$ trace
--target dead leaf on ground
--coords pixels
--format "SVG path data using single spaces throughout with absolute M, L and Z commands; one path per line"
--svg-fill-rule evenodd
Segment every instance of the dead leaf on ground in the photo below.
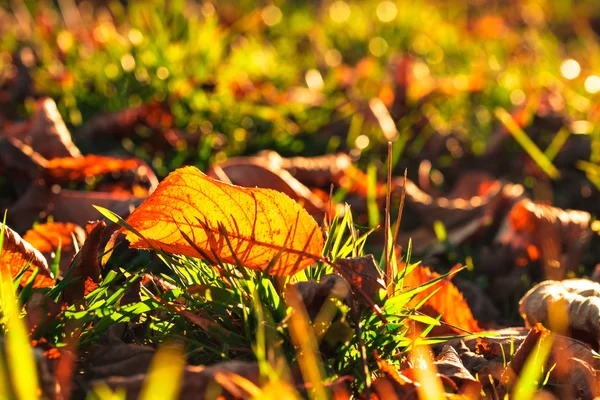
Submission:
M 587 212 L 572 210 L 566 210 L 542 204 L 537 204 L 528 199 L 524 199 L 514 205 L 508 216 L 499 231 L 495 241 L 504 245 L 510 245 L 514 252 L 520 252 L 515 262 L 519 265 L 524 265 L 532 261 L 539 260 L 543 265 L 545 277 L 551 279 L 563 279 L 568 271 L 573 271 L 581 258 L 583 248 L 592 235 L 589 227 L 591 216 Z
M 150 168 L 140 160 L 135 158 L 121 159 L 106 156 L 86 155 L 86 156 L 75 158 L 70 157 L 56 158 L 49 160 L 42 175 L 48 184 L 63 184 L 75 181 L 83 181 L 85 178 L 120 172 L 134 171 L 136 174 L 147 178 L 151 186 L 156 184 L 156 177 Z
M 600 383 L 597 378 L 598 355 L 585 345 L 569 338 L 553 334 L 538 322 L 531 330 L 514 355 L 503 374 L 500 389 L 506 392 L 517 382 L 527 361 L 537 354 L 541 341 L 546 340 L 552 340 L 552 347 L 549 355 L 544 364 L 544 371 L 549 371 L 548 383 L 547 387 L 561 398 L 593 398 L 600 393 Z
M 295 283 L 297 289 L 305 306 L 310 319 L 314 321 L 318 314 L 327 300 L 331 298 L 339 300 L 348 300 L 350 293 L 350 285 L 340 276 L 336 274 L 329 274 L 321 278 L 319 282 L 311 280 Z
M 99 220 L 87 224 L 86 229 L 88 235 L 80 250 L 73 260 L 70 267 L 71 271 L 70 279 L 76 280 L 72 284 L 65 288 L 63 295 L 65 300 L 68 304 L 72 304 L 84 298 L 84 296 L 96 289 L 101 279 L 101 274 L 98 260 L 99 256 L 98 252 L 103 233 L 106 226 L 105 221 Z
M 369 254 L 362 257 L 349 257 L 336 260 L 335 262 L 343 274 L 348 276 L 353 284 L 362 290 L 363 293 L 369 297 L 369 299 L 375 299 L 380 290 L 385 290 L 385 283 L 383 279 L 383 275 L 376 264 L 373 255 Z M 356 297 L 360 300 L 361 296 L 360 295 Z
M 481 330 L 470 309 L 459 290 L 447 279 L 440 281 L 436 284 L 415 296 L 407 306 L 414 307 L 421 301 L 438 288 L 440 290 L 418 310 L 434 318 L 442 314 L 442 321 L 446 323 L 441 326 L 434 327 L 432 331 L 432 335 L 445 335 L 468 332 L 480 332 Z M 421 285 L 439 277 L 438 273 L 432 272 L 428 267 L 418 266 L 404 277 L 404 290 L 415 288 Z
M 228 160 L 225 163 L 213 165 L 206 174 L 209 176 L 218 179 L 222 181 L 245 187 L 258 187 L 274 189 L 287 195 L 299 203 L 315 218 L 320 219 L 325 215 L 326 209 L 324 201 L 317 196 L 307 187 L 295 178 L 287 171 L 281 168 L 278 164 L 274 163 L 263 157 L 241 157 Z
M 23 238 L 44 255 L 50 264 L 53 260 L 54 256 L 60 246 L 60 271 L 63 276 L 66 272 L 70 264 L 72 259 L 75 254 L 76 248 L 80 248 L 85 239 L 85 231 L 78 225 L 68 222 L 50 222 L 36 225 L 25 233 Z
M 484 175 L 477 175 L 477 184 L 474 184 L 473 176 L 466 173 L 464 179 L 470 182 L 459 181 L 457 189 L 450 192 L 452 197 L 432 196 L 426 193 L 408 179 L 406 185 L 406 206 L 413 208 L 423 219 L 425 224 L 430 226 L 437 220 L 442 221 L 446 227 L 453 227 L 475 218 L 487 216 L 491 219 L 497 210 L 507 202 L 511 202 L 523 195 L 524 189 L 521 185 L 508 184 L 497 180 L 486 179 Z M 395 185 L 401 186 L 404 179 L 399 179 Z
M 221 378 L 234 375 L 241 377 L 260 387 L 260 375 L 257 363 L 238 361 L 228 361 L 209 366 L 186 366 L 184 372 L 178 399 L 189 400 L 199 400 L 216 397 L 222 395 L 235 399 L 252 397 L 245 390 L 236 384 L 236 380 L 231 378 L 229 382 L 224 382 Z M 128 368 L 132 371 L 139 371 L 141 365 L 146 370 L 150 363 L 150 357 L 154 352 L 143 353 L 145 362 L 139 359 L 132 363 L 127 357 L 119 357 L 118 364 L 109 368 L 119 373 L 108 375 L 104 369 L 102 378 L 96 378 L 88 383 L 92 386 L 104 385 L 114 390 L 118 389 L 126 391 L 126 399 L 138 399 L 147 377 L 146 373 L 129 373 Z
M 33 287 L 49 287 L 54 285 L 54 278 L 43 255 L 8 226 L 4 225 L 4 233 L 2 249 L 2 253 L 0 261 L 0 268 L 3 274 L 7 273 L 9 277 L 15 278 L 21 270 L 29 265 L 29 269 L 24 274 L 20 281 L 21 285 L 25 285 L 28 281 L 36 268 L 39 270 L 38 274 L 34 281 Z
M 0 171 L 11 177 L 14 183 L 21 183 L 16 180 L 23 177 L 24 183 L 29 184 L 29 181 L 38 178 L 47 166 L 47 160 L 28 145 L 16 138 L 8 137 L 2 137 L 0 140 Z
M 155 247 L 171 253 L 203 258 L 215 263 L 220 262 L 239 264 L 251 269 L 266 270 L 270 263 L 269 273 L 281 276 L 291 275 L 319 259 L 323 244 L 323 236 L 315 220 L 302 208 L 285 194 L 268 189 L 244 188 L 224 183 L 208 177 L 194 167 L 185 167 L 175 171 L 159 184 L 155 192 L 127 218 L 127 222 L 142 235 L 144 240 L 128 230 L 126 236 L 132 247 L 146 249 Z
M 600 284 L 584 279 L 568 279 L 563 281 L 545 281 L 538 284 L 528 291 L 519 303 L 519 311 L 528 326 L 533 326 L 537 323 L 541 323 L 546 326 L 561 333 L 569 333 L 573 337 L 591 345 L 597 349 L 600 342 Z
M 389 399 L 406 399 L 415 400 L 419 398 L 417 390 L 418 383 L 403 375 L 401 370 L 382 359 L 375 353 L 374 355 L 377 361 L 380 372 L 383 375 L 376 378 L 373 383 L 373 389 L 378 399 L 382 400 Z
M 124 218 L 131 213 L 135 207 L 139 206 L 143 202 L 144 198 L 134 196 L 130 194 L 101 192 L 88 192 L 73 190 L 60 189 L 56 191 L 41 182 L 35 182 L 30 187 L 17 201 L 8 207 L 7 221 L 16 231 L 26 232 L 35 222 L 44 220 L 50 216 L 57 222 L 70 222 L 83 227 L 89 220 L 95 220 L 99 215 L 94 205 L 100 206 L 111 210 Z
M 481 389 L 481 385 L 465 367 L 455 349 L 451 346 L 445 345 L 439 355 L 435 359 L 434 363 L 438 369 L 438 373 L 448 377 L 455 382 L 459 389 L 458 393 L 465 395 L 471 399 L 478 398 Z
M 42 156 L 48 159 L 59 157 L 80 157 L 81 153 L 72 141 L 71 136 L 58 110 L 55 102 L 49 98 L 44 98 L 36 101 L 36 110 L 30 120 L 24 123 L 10 126 L 5 132 L 8 136 L 18 138 Z

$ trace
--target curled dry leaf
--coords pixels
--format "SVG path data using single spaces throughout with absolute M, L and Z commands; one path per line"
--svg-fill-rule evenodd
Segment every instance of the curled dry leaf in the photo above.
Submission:
M 434 362 L 439 373 L 452 379 L 459 389 L 459 393 L 466 395 L 469 399 L 478 398 L 481 389 L 481 385 L 465 367 L 456 351 L 452 346 L 445 345 L 440 353 L 436 358 Z
M 582 343 L 560 335 L 553 334 L 538 322 L 532 328 L 525 339 L 518 348 L 504 372 L 501 380 L 503 389 L 508 388 L 518 380 L 528 359 L 535 356 L 541 341 L 552 339 L 552 347 L 548 358 L 545 362 L 544 370 L 550 372 L 547 386 L 558 394 L 560 398 L 593 398 L 600 393 L 600 381 L 598 381 L 597 370 L 599 362 L 598 354 Z
M 462 293 L 448 280 L 441 280 L 436 284 L 420 293 L 415 296 L 407 306 L 414 307 L 434 291 L 438 289 L 440 290 L 430 298 L 419 310 L 432 317 L 436 317 L 442 313 L 442 321 L 446 323 L 439 327 L 435 327 L 431 333 L 435 335 L 440 335 L 460 333 L 464 333 L 464 331 L 477 332 L 481 331 L 477 322 L 474 318 L 469 307 L 463 297 Z M 430 271 L 428 267 L 418 266 L 404 277 L 404 290 L 415 288 L 421 285 L 439 277 L 438 273 Z
M 546 278 L 560 280 L 566 276 L 566 272 L 574 269 L 578 264 L 582 254 L 582 249 L 592 236 L 589 227 L 591 216 L 587 212 L 572 210 L 566 210 L 542 204 L 537 204 L 528 199 L 524 199 L 514 205 L 499 232 L 496 241 L 504 245 L 510 245 L 513 250 L 520 251 L 523 255 L 522 262 L 517 258 L 517 263 L 522 265 L 530 261 L 541 260 Z
M 273 189 L 284 193 L 302 205 L 313 216 L 318 219 L 323 217 L 325 213 L 325 202 L 317 196 L 307 187 L 295 178 L 287 171 L 281 168 L 279 164 L 275 163 L 264 157 L 253 157 L 245 158 L 241 157 L 229 160 L 222 164 L 214 165 L 207 173 L 207 175 L 230 183 L 246 187 L 260 187 Z
M 336 260 L 336 264 L 343 270 L 344 274 L 348 276 L 352 283 L 362 290 L 370 299 L 374 299 L 379 292 L 379 290 L 385 290 L 385 284 L 383 280 L 383 275 L 376 264 L 373 255 L 369 254 L 367 256 L 350 258 L 345 258 Z M 362 295 L 357 297 L 361 299 Z
M 381 358 L 375 353 L 374 355 L 376 359 L 379 369 L 382 375 L 373 381 L 373 388 L 378 399 L 382 400 L 387 399 L 418 399 L 417 387 L 418 383 L 403 375 L 397 368 Z
M 8 136 L 16 137 L 31 147 L 35 151 L 48 159 L 59 157 L 78 157 L 82 155 L 79 150 L 72 141 L 71 136 L 58 110 L 55 102 L 49 98 L 44 98 L 37 101 L 35 113 L 29 121 L 22 124 L 13 126 L 6 130 Z
M 80 248 L 85 239 L 85 231 L 78 225 L 68 222 L 48 222 L 50 223 L 38 224 L 24 234 L 23 239 L 31 244 L 45 256 L 48 262 L 52 262 L 54 255 L 59 248 L 61 252 L 60 265 L 60 272 L 64 275 L 75 253 L 76 248 Z
M 315 221 L 305 210 L 283 193 L 267 189 L 245 188 L 228 184 L 212 179 L 193 167 L 184 167 L 170 174 L 157 188 L 127 219 L 128 224 L 142 235 L 143 239 L 130 231 L 125 234 L 132 247 L 147 249 L 154 247 L 171 253 L 203 258 L 215 263 L 222 262 L 241 265 L 251 269 L 264 270 L 271 264 L 268 272 L 275 275 L 285 276 L 293 274 L 319 259 L 323 243 L 323 238 L 319 227 Z
M 6 174 L 11 176 L 15 180 L 20 177 L 27 178 L 27 184 L 29 180 L 38 178 L 47 165 L 47 160 L 28 145 L 16 138 L 10 137 L 0 138 L 0 170 Z
M 300 157 L 284 158 L 274 151 L 263 151 L 256 156 L 233 158 L 221 164 L 214 165 L 207 174 L 212 177 L 241 186 L 270 188 L 283 192 L 303 205 L 311 215 L 320 218 L 328 211 L 325 198 L 319 197 L 316 192 L 323 190 L 328 191 L 332 184 L 364 199 L 367 195 L 367 190 L 368 179 L 362 171 L 354 166 L 350 157 L 344 153 L 312 157 Z M 381 199 L 385 194 L 385 186 L 378 184 L 376 190 L 377 198 Z
M 98 252 L 101 239 L 106 225 L 103 220 L 87 223 L 86 229 L 88 235 L 83 245 L 71 264 L 72 272 L 70 278 L 75 280 L 71 285 L 66 288 L 63 293 L 65 301 L 70 304 L 80 300 L 86 295 L 96 289 L 101 279 L 101 275 L 98 258 Z
M 185 400 L 197 400 L 220 397 L 237 399 L 251 397 L 243 388 L 236 384 L 236 377 L 241 377 L 259 387 L 260 379 L 258 364 L 240 361 L 230 361 L 208 366 L 186 366 L 182 378 L 181 387 L 178 398 Z M 107 375 L 105 370 L 102 378 L 96 378 L 89 383 L 93 387 L 99 385 L 106 386 L 114 390 L 118 389 L 124 391 L 127 399 L 138 399 L 141 393 L 142 388 L 147 378 L 147 373 L 128 373 L 128 367 L 135 371 L 140 371 L 140 362 L 149 358 L 143 353 L 143 358 L 138 358 L 137 363 L 130 363 L 126 357 L 119 357 L 116 361 L 120 364 L 109 368 L 119 373 Z M 141 363 L 147 369 L 149 361 Z
M 189 135 L 183 135 L 172 129 L 173 116 L 166 103 L 153 102 L 135 107 L 127 108 L 123 110 L 101 114 L 93 117 L 79 130 L 75 132 L 75 138 L 88 141 L 112 139 L 117 140 L 129 138 L 141 129 L 150 133 L 150 137 L 144 137 L 143 146 L 149 151 L 163 150 L 172 145 L 176 145 L 182 139 L 190 140 Z
M 350 293 L 350 286 L 342 277 L 336 274 L 330 274 L 322 277 L 319 282 L 312 280 L 300 282 L 294 284 L 298 290 L 306 309 L 310 319 L 314 320 L 327 300 L 331 298 L 348 301 Z
M 528 326 L 533 326 L 538 322 L 554 330 L 565 331 L 570 331 L 572 336 L 592 345 L 597 348 L 600 341 L 600 284 L 584 279 L 570 279 L 562 281 L 545 281 L 538 284 L 526 293 L 518 304 L 521 315 Z
M 406 204 L 417 212 L 424 220 L 427 225 L 431 225 L 437 220 L 442 221 L 446 227 L 453 227 L 471 219 L 488 216 L 492 217 L 501 206 L 523 195 L 524 189 L 521 185 L 506 184 L 500 181 L 490 179 L 480 174 L 465 174 L 465 178 L 457 183 L 456 189 L 452 190 L 449 197 L 439 196 L 433 196 L 426 193 L 410 180 L 406 181 Z M 399 179 L 397 185 L 402 185 L 403 179 Z M 475 180 L 479 184 L 473 184 Z
M 84 180 L 85 178 L 117 172 L 134 171 L 139 175 L 147 177 L 152 185 L 157 178 L 146 164 L 137 159 L 120 159 L 111 157 L 92 155 L 87 155 L 83 157 L 74 158 L 70 157 L 58 158 L 53 159 L 48 162 L 44 171 L 43 176 L 47 183 L 51 184 L 58 183 L 65 183 Z
M 5 225 L 1 259 L 0 260 L 0 268 L 3 274 L 7 273 L 11 277 L 16 277 L 21 270 L 29 265 L 29 268 L 23 275 L 20 282 L 23 285 L 27 283 L 36 267 L 39 271 L 32 287 L 49 287 L 54 285 L 54 278 L 43 255 L 14 231 L 9 227 Z

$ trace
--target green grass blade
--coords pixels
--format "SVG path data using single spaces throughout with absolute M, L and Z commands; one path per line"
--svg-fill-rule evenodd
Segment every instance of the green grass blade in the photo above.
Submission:
M 561 176 L 558 170 L 546 156 L 524 131 L 519 126 L 514 120 L 513 117 L 504 109 L 499 107 L 495 109 L 495 115 L 534 161 L 547 175 L 553 179 L 557 179 Z

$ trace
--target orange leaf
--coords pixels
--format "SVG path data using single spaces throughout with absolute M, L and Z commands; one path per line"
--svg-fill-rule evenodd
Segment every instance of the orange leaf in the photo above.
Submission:
M 416 295 L 409 304 L 409 308 L 415 306 L 433 291 L 441 287 L 439 291 L 428 300 L 420 310 L 432 317 L 436 317 L 442 313 L 442 321 L 453 326 L 472 332 L 480 332 L 481 330 L 462 294 L 449 280 L 441 280 L 436 284 L 424 291 Z M 405 276 L 404 281 L 405 290 L 411 289 L 421 285 L 439 277 L 438 273 L 430 271 L 428 267 L 418 266 L 415 269 Z M 433 329 L 432 333 L 438 335 L 458 332 L 465 333 L 459 330 L 445 329 L 448 325 Z
M 7 271 L 13 279 L 22 269 L 31 263 L 30 267 L 24 274 L 20 282 L 22 285 L 26 284 L 35 268 L 39 268 L 39 273 L 34 282 L 34 287 L 48 287 L 53 286 L 54 280 L 50 271 L 46 260 L 43 255 L 30 244 L 21 238 L 20 235 L 7 226 L 5 226 L 4 239 L 2 249 L 2 254 L 0 260 L 0 269 L 3 276 Z
M 270 189 L 244 188 L 224 183 L 210 178 L 194 167 L 184 167 L 170 174 L 144 202 L 127 218 L 127 222 L 143 236 L 146 240 L 129 231 L 125 234 L 132 247 L 148 249 L 153 246 L 167 252 L 235 264 L 239 263 L 249 269 L 264 270 L 274 258 L 279 257 L 268 271 L 272 274 L 283 276 L 293 274 L 319 259 L 323 245 L 323 238 L 317 223 L 301 206 L 284 194 Z
M 62 252 L 71 252 L 73 249 L 73 236 L 77 239 L 79 247 L 83 242 L 86 233 L 80 226 L 69 222 L 53 222 L 36 225 L 26 232 L 23 238 L 38 250 L 43 253 L 48 253 L 56 251 L 60 243 Z
M 119 159 L 110 157 L 93 155 L 85 155 L 87 156 L 72 158 L 73 157 L 55 158 L 48 161 L 47 170 L 43 173 L 48 181 L 59 183 L 73 181 L 81 181 L 87 177 L 100 175 L 115 172 L 135 170 L 139 168 L 149 168 L 136 159 Z
M 60 246 L 61 250 L 60 265 L 61 274 L 65 274 L 75 253 L 76 247 L 80 247 L 83 243 L 85 239 L 85 231 L 79 225 L 69 222 L 65 223 L 61 222 L 49 222 L 51 223 L 38 224 L 24 234 L 23 239 L 29 243 L 43 254 L 46 258 L 48 262 L 52 262 L 55 253 Z M 72 239 L 76 240 L 76 246 Z

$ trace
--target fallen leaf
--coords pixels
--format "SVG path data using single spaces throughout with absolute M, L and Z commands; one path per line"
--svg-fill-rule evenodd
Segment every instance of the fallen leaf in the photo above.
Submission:
M 8 226 L 4 225 L 4 234 L 0 264 L 0 268 L 3 274 L 8 273 L 10 277 L 16 277 L 21 270 L 30 264 L 29 268 L 24 274 L 20 281 L 21 285 L 25 285 L 33 273 L 33 269 L 37 268 L 39 272 L 34 282 L 33 287 L 49 287 L 54 285 L 54 278 L 43 255 Z
M 343 271 L 345 275 L 347 274 L 353 283 L 363 291 L 370 299 L 374 299 L 376 297 L 380 290 L 385 290 L 385 286 L 382 273 L 377 266 L 373 255 L 370 254 L 362 257 L 346 258 L 336 260 L 335 262 Z M 362 296 L 358 296 L 359 300 Z
M 0 139 L 0 169 L 6 174 L 11 176 L 14 180 L 18 180 L 20 174 L 27 178 L 27 182 L 40 176 L 42 172 L 47 166 L 47 160 L 29 146 L 16 138 L 8 137 L 4 137 Z
M 519 311 L 528 326 L 533 326 L 538 323 L 553 329 L 563 330 L 571 333 L 571 336 L 591 345 L 597 349 L 600 342 L 600 284 L 584 279 L 569 279 L 561 281 L 545 281 L 538 284 L 528 291 L 519 302 Z
M 93 177 L 117 172 L 134 171 L 139 175 L 150 177 L 151 182 L 156 179 L 149 167 L 144 163 L 137 159 L 119 159 L 111 157 L 92 155 L 87 155 L 83 157 L 73 158 L 71 157 L 57 158 L 48 161 L 46 168 L 43 173 L 43 177 L 49 184 L 62 183 L 68 183 L 74 181 L 81 181 L 88 177 Z
M 186 366 L 184 371 L 178 398 L 185 400 L 195 400 L 211 398 L 218 398 L 220 394 L 236 399 L 243 398 L 249 398 L 243 388 L 236 385 L 234 381 L 224 382 L 218 378 L 232 374 L 242 377 L 258 386 L 260 377 L 258 365 L 254 363 L 241 361 L 228 361 L 209 366 Z M 102 378 L 99 377 L 97 368 L 94 380 L 88 381 L 90 386 L 104 385 L 114 390 L 118 389 L 124 391 L 128 399 L 138 399 L 147 376 L 146 372 L 135 374 L 142 369 L 146 371 L 150 363 L 151 357 L 154 353 L 153 349 L 139 351 L 133 349 L 134 354 L 140 354 L 135 358 L 127 357 L 128 349 L 119 356 L 119 347 L 109 351 L 113 356 L 103 362 Z M 95 362 L 93 358 L 88 362 L 92 367 Z M 241 391 L 243 397 L 235 396 Z M 219 383 L 226 383 L 225 388 Z M 230 390 L 236 391 L 234 395 Z
M 88 223 L 86 227 L 88 235 L 80 250 L 73 260 L 70 267 L 71 271 L 70 279 L 76 280 L 72 284 L 65 288 L 63 295 L 65 300 L 68 304 L 72 304 L 82 299 L 86 295 L 96 289 L 101 279 L 100 269 L 98 260 L 99 256 L 98 252 L 101 239 L 106 225 L 103 220 Z
M 71 136 L 62 118 L 59 113 L 55 102 L 49 98 L 44 98 L 36 101 L 36 109 L 34 114 L 28 122 L 13 126 L 5 131 L 8 136 L 15 137 L 19 139 L 29 146 L 35 151 L 47 159 L 59 157 L 80 157 L 81 153 L 72 141 Z
M 309 318 L 314 321 L 320 311 L 327 300 L 331 298 L 339 300 L 348 300 L 351 291 L 348 283 L 340 276 L 336 274 L 330 274 L 322 277 L 320 281 L 311 280 L 299 282 L 294 284 L 298 291 L 306 308 Z
M 542 204 L 537 204 L 528 199 L 523 199 L 514 205 L 499 231 L 495 241 L 504 245 L 510 245 L 513 251 L 520 252 L 525 259 L 524 263 L 541 260 L 546 278 L 558 280 L 563 279 L 568 271 L 572 271 L 578 265 L 582 255 L 583 248 L 592 235 L 589 226 L 591 218 L 590 213 L 574 210 L 566 210 Z
M 494 216 L 497 209 L 501 208 L 506 202 L 511 202 L 523 195 L 524 190 L 522 186 L 509 184 L 496 180 L 491 181 L 483 179 L 479 175 L 479 185 L 465 184 L 460 182 L 458 188 L 450 192 L 453 197 L 435 196 L 426 193 L 410 180 L 406 181 L 406 203 L 408 207 L 414 209 L 422 218 L 425 224 L 430 226 L 437 220 L 442 221 L 446 227 L 453 227 L 475 218 L 486 216 Z M 396 185 L 402 185 L 403 179 L 398 179 Z
M 465 367 L 455 349 L 451 346 L 445 345 L 439 355 L 435 358 L 434 363 L 437 367 L 438 373 L 448 377 L 455 382 L 459 389 L 459 393 L 466 395 L 470 399 L 479 397 L 481 385 Z
M 49 263 L 53 261 L 53 257 L 59 247 L 61 252 L 60 265 L 60 271 L 63 276 L 67 270 L 75 253 L 76 246 L 79 249 L 85 240 L 85 231 L 78 225 L 68 222 L 50 222 L 36 225 L 24 234 L 23 239 L 28 242 L 45 256 Z
M 511 360 L 506 367 L 501 380 L 504 385 L 512 385 L 519 376 L 532 352 L 535 350 L 541 340 L 543 340 L 551 335 L 551 332 L 538 323 L 530 331 L 525 339 L 518 348 Z
M 379 357 L 377 353 L 373 353 L 382 376 L 377 377 L 373 383 L 373 389 L 380 400 L 389 399 L 418 399 L 417 387 L 419 383 L 415 382 L 411 379 L 403 375 L 400 370 Z
M 447 279 L 446 279 L 419 293 L 409 302 L 408 307 L 414 307 L 421 301 L 438 288 L 439 290 L 419 310 L 434 318 L 442 313 L 442 321 L 446 323 L 439 327 L 434 327 L 431 334 L 439 335 L 469 332 L 480 332 L 481 330 L 477 322 L 474 318 L 469 307 L 463 297 L 462 293 Z M 428 267 L 418 266 L 404 277 L 403 290 L 409 290 L 417 287 L 439 277 L 438 273 L 430 271 Z
M 291 275 L 319 259 L 323 244 L 323 238 L 318 225 L 308 213 L 285 194 L 268 189 L 244 188 L 228 184 L 212 179 L 193 167 L 184 167 L 170 174 L 144 202 L 127 219 L 127 223 L 142 235 L 144 240 L 129 230 L 125 235 L 131 247 L 146 249 L 154 247 L 170 253 L 203 258 L 215 263 L 220 262 L 239 264 L 251 269 L 264 270 L 272 262 L 269 273 L 282 276 Z
M 61 189 L 57 192 L 41 182 L 34 182 L 24 194 L 14 203 L 8 207 L 7 221 L 16 231 L 24 232 L 31 228 L 35 222 L 44 220 L 50 216 L 57 222 L 69 222 L 82 226 L 98 217 L 98 212 L 93 206 L 95 205 L 109 209 L 122 217 L 129 215 L 144 199 L 123 193 L 89 192 Z
M 287 195 L 299 203 L 315 218 L 320 219 L 325 215 L 325 203 L 307 187 L 295 178 L 287 171 L 277 164 L 264 157 L 240 157 L 226 161 L 225 163 L 213 165 L 207 173 L 208 176 L 219 179 L 224 182 L 246 187 L 258 187 L 274 189 Z

